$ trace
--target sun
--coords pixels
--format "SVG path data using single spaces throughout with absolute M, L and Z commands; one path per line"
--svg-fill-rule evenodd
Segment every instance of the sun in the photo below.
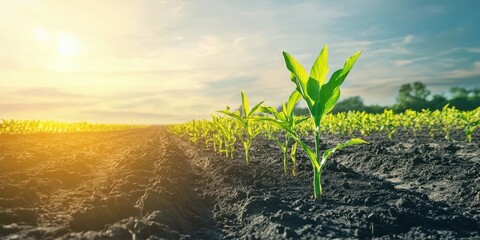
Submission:
M 77 55 L 79 51 L 78 40 L 74 34 L 70 33 L 59 33 L 57 36 L 56 40 L 57 50 L 60 55 L 64 57 L 73 57 Z

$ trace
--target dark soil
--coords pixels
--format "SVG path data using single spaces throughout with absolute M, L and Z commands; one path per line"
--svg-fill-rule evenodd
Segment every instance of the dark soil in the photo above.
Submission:
M 440 239 L 480 239 L 480 136 L 475 136 L 473 143 L 466 143 L 458 134 L 456 143 L 439 138 L 431 139 L 425 133 L 411 139 L 405 134 L 399 134 L 392 141 L 385 137 L 375 136 L 366 139 L 372 144 L 351 147 L 338 152 L 330 159 L 323 176 L 324 198 L 316 201 L 312 197 L 312 170 L 309 161 L 302 151 L 298 153 L 298 177 L 283 173 L 282 155 L 274 143 L 260 138 L 254 142 L 250 165 L 245 165 L 241 150 L 230 160 L 207 149 L 201 144 L 195 146 L 169 133 L 162 126 L 143 129 L 118 132 L 87 134 L 57 134 L 10 136 L 0 136 L 0 239 L 274 239 L 358 238 L 363 239 Z M 341 137 L 325 136 L 324 149 L 346 140 Z

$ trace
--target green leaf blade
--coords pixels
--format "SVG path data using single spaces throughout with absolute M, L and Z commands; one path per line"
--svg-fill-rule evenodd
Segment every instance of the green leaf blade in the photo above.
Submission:
M 229 111 L 230 110 L 223 110 L 219 111 L 216 111 L 223 114 L 224 114 L 233 118 L 239 122 L 242 126 L 246 127 L 246 123 L 244 119 L 241 117 L 239 112 L 238 111 L 234 113 Z M 236 114 L 237 113 L 239 114 Z
M 261 101 L 261 102 L 254 106 L 250 111 L 248 117 L 254 116 L 252 115 L 257 112 L 258 109 L 261 105 L 262 103 L 263 105 L 264 101 Z
M 353 67 L 361 53 L 362 53 L 362 51 L 358 51 L 353 55 L 348 58 L 344 64 L 343 68 L 341 70 L 337 71 L 339 73 L 337 74 L 333 74 L 330 79 L 329 82 L 332 81 L 334 82 L 336 86 L 340 86 L 344 81 Z
M 245 118 L 246 117 L 249 115 L 249 106 L 248 99 L 244 92 L 245 91 L 241 91 L 242 105 L 243 110 Z
M 327 114 L 332 111 L 334 107 L 340 96 L 340 86 L 344 81 L 361 53 L 361 50 L 347 59 L 345 63 L 343 68 L 333 73 L 329 81 L 325 84 L 324 84 L 320 90 L 319 103 L 316 107 L 316 110 L 319 116 L 323 116 Z
M 315 153 L 309 146 L 304 143 L 299 139 L 295 136 L 293 136 L 294 139 L 298 144 L 304 151 L 308 156 L 311 161 L 312 165 L 313 166 L 317 169 L 321 168 L 320 167 L 320 164 L 319 164 Z
M 320 166 L 322 166 L 323 167 L 326 162 L 327 158 L 338 150 L 342 149 L 349 146 L 361 144 L 367 144 L 369 143 L 359 138 L 354 138 L 347 141 L 348 142 L 338 144 L 336 147 L 329 149 L 325 151 L 322 157 L 322 162 L 321 160 Z
M 318 99 L 320 91 L 320 83 L 317 79 L 310 77 L 307 82 L 307 94 L 310 99 L 312 102 L 313 103 L 314 103 L 319 100 Z
M 319 83 L 320 87 L 321 86 L 325 83 L 327 74 L 329 70 L 328 65 L 328 45 L 325 45 L 324 47 L 315 61 L 311 69 L 310 73 L 310 77 L 316 79 Z
M 287 105 L 287 115 L 292 115 L 292 113 L 296 104 L 299 102 L 302 97 L 300 93 L 296 90 L 290 95 Z
M 306 82 L 308 80 L 308 76 L 306 72 L 304 67 L 292 56 L 288 53 L 287 52 L 283 52 L 283 54 L 287 68 L 291 72 L 302 82 Z
M 260 106 L 258 110 L 260 112 L 273 115 L 275 118 L 280 119 L 281 117 L 277 110 L 273 107 Z
M 299 87 L 301 91 L 301 93 L 305 94 L 306 92 L 306 85 L 309 77 L 306 72 L 304 67 L 292 56 L 288 53 L 287 52 L 283 52 L 283 54 L 285 62 L 287 69 L 297 78 L 291 78 L 291 80 L 294 80 L 297 85 L 297 87 Z

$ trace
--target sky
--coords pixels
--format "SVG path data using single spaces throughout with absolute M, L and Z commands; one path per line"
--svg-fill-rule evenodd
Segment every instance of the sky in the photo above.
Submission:
M 342 67 L 345 60 L 355 52 L 362 50 L 362 54 L 342 87 L 342 99 L 360 95 L 366 104 L 392 105 L 402 84 L 421 81 L 435 94 L 447 94 L 451 87 L 480 87 L 480 20 L 480 0 L 451 1 L 447 0 L 361 0 L 325 0 L 311 1 L 289 0 L 138 0 L 67 1 L 59 0 L 0 0 L 0 119 L 39 119 L 65 121 L 162 124 L 209 118 L 211 114 L 228 106 L 235 108 L 241 104 L 240 91 L 244 89 L 252 104 L 264 100 L 267 105 L 278 106 L 294 89 L 282 56 L 282 50 L 292 54 L 308 70 L 324 45 L 328 44 L 330 74 Z

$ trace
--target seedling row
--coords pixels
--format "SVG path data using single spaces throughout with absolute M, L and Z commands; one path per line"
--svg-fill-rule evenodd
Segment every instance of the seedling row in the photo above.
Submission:
M 212 116 L 212 120 L 193 121 L 183 124 L 171 126 L 171 130 L 176 133 L 186 135 L 190 141 L 197 144 L 201 142 L 215 151 L 232 159 L 235 152 L 235 142 L 242 142 L 246 165 L 251 163 L 249 152 L 253 139 L 261 134 L 276 143 L 283 153 L 283 165 L 285 174 L 290 170 L 295 176 L 297 163 L 296 156 L 297 148 L 300 147 L 310 159 L 313 171 L 313 189 L 315 199 L 322 198 L 321 176 L 326 165 L 327 160 L 332 154 L 341 149 L 355 144 L 366 144 L 367 142 L 359 138 L 353 138 L 330 149 L 320 152 L 321 135 L 330 134 L 342 134 L 350 137 L 359 136 L 365 137 L 374 134 L 385 134 L 391 139 L 400 129 L 414 136 L 421 131 L 428 131 L 431 137 L 442 135 L 447 139 L 451 139 L 451 133 L 456 130 L 463 130 L 468 142 L 472 141 L 473 136 L 480 123 L 480 108 L 473 111 L 464 112 L 446 106 L 441 110 L 416 112 L 407 110 L 405 113 L 395 114 L 390 110 L 386 110 L 381 114 L 370 114 L 363 112 L 353 112 L 330 114 L 340 96 L 340 86 L 344 81 L 358 58 L 361 52 L 356 53 L 347 59 L 342 69 L 335 71 L 327 82 L 326 78 L 328 71 L 328 49 L 326 45 L 313 64 L 308 75 L 303 66 L 292 56 L 284 51 L 283 55 L 286 67 L 290 73 L 290 80 L 295 84 L 295 89 L 280 109 L 270 106 L 265 106 L 262 101 L 251 108 L 245 92 L 241 92 L 242 105 L 238 111 L 231 111 L 229 107 Z M 295 116 L 293 109 L 301 99 L 305 102 L 309 111 L 309 116 Z M 307 141 L 313 136 L 314 146 Z
M 0 134 L 24 134 L 47 133 L 64 133 L 87 132 L 98 132 L 115 131 L 124 130 L 147 127 L 149 125 L 139 125 L 117 124 L 103 124 L 82 122 L 72 123 L 66 123 L 54 121 L 28 120 L 4 120 L 3 118 L 1 123 L 0 121 Z

